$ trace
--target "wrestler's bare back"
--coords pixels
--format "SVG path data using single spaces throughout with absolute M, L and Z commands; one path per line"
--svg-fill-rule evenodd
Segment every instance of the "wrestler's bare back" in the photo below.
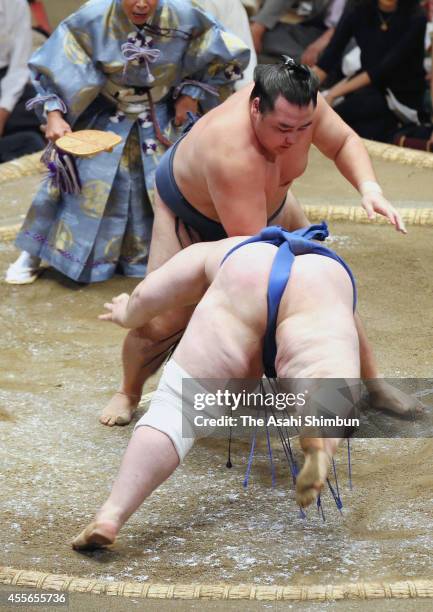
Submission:
M 208 249 L 205 266 L 207 281 L 210 285 L 196 308 L 182 339 L 173 356 L 176 362 L 192 376 L 198 378 L 257 378 L 262 376 L 262 343 L 267 321 L 267 290 L 270 271 L 277 250 L 275 246 L 263 243 L 244 246 L 235 251 L 221 266 L 221 262 L 226 252 L 245 238 L 236 237 L 199 246 Z M 349 276 L 340 264 L 329 258 L 311 254 L 296 257 L 288 284 L 282 298 L 277 323 L 277 339 L 278 351 L 276 363 L 279 376 L 292 377 L 341 377 L 354 378 L 359 375 L 359 349 L 353 314 L 353 291 Z M 315 364 L 327 364 L 328 371 L 315 371 Z M 333 341 L 334 351 L 330 354 L 329 347 L 330 334 Z
M 257 139 L 251 123 L 249 97 L 253 86 L 246 86 L 228 99 L 222 104 L 203 116 L 179 144 L 174 157 L 174 175 L 179 188 L 186 199 L 201 213 L 219 222 L 227 211 L 217 210 L 215 202 L 220 194 L 224 198 L 224 192 L 232 192 L 236 185 L 224 185 L 224 178 L 220 173 L 237 178 L 230 182 L 239 184 L 239 193 L 246 208 L 256 198 L 258 193 L 262 193 L 266 207 L 267 217 L 271 216 L 280 206 L 293 180 L 304 173 L 308 160 L 308 153 L 311 145 L 314 125 L 304 132 L 295 144 L 286 150 L 280 151 L 278 155 L 269 155 L 263 149 Z M 236 197 L 236 215 L 239 216 L 239 197 Z M 258 228 L 266 224 L 266 215 L 259 222 Z M 314 116 L 319 115 L 316 108 Z M 231 173 L 227 170 L 231 165 Z

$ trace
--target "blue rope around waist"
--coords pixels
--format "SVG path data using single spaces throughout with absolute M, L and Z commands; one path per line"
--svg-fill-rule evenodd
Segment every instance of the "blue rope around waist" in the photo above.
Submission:
M 273 262 L 270 274 L 267 295 L 268 317 L 263 349 L 263 362 L 265 374 L 270 378 L 276 378 L 275 361 L 277 352 L 276 339 L 276 327 L 280 302 L 289 279 L 294 260 L 297 255 L 310 254 L 315 254 L 328 257 L 338 262 L 345 268 L 352 282 L 354 299 L 353 307 L 355 311 L 357 296 L 355 280 L 349 266 L 333 251 L 314 241 L 324 241 L 329 234 L 327 223 L 318 224 L 290 232 L 278 226 L 265 227 L 261 232 L 233 247 L 225 256 L 222 263 L 236 250 L 245 245 L 261 242 L 277 246 L 278 250 Z

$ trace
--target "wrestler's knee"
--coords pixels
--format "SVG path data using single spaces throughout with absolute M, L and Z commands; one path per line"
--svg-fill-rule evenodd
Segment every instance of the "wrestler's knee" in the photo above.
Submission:
M 140 348 L 144 351 L 152 347 L 161 342 L 166 338 L 171 337 L 172 333 L 176 331 L 168 330 L 164 328 L 151 326 L 147 326 L 132 331 L 132 335 L 134 339 L 140 342 Z
M 144 346 L 152 346 L 155 342 L 155 335 L 154 330 L 147 325 L 140 328 L 135 329 L 131 330 L 128 334 L 128 338 L 133 341 L 138 341 Z
M 176 451 L 179 461 L 182 462 L 194 444 L 196 433 L 192 423 L 195 413 L 192 407 L 194 402 L 184 401 L 183 392 L 183 379 L 188 377 L 187 373 L 173 360 L 169 360 L 164 368 L 157 388 L 153 395 L 152 401 L 148 411 L 143 415 L 136 425 L 135 429 L 144 426 L 149 426 L 166 435 L 171 441 Z

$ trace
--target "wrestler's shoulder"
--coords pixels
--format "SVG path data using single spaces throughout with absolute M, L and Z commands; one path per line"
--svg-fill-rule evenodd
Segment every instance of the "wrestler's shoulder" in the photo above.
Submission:
M 247 129 L 243 129 L 239 125 L 235 123 L 231 125 L 226 120 L 222 119 L 208 124 L 201 134 L 200 142 L 204 157 L 209 161 L 218 163 L 221 159 L 226 165 L 227 161 L 247 163 L 263 163 L 264 159 L 252 142 L 251 136 Z
M 235 181 L 239 183 L 245 180 L 249 183 L 259 182 L 264 179 L 266 171 L 266 167 L 261 156 L 257 155 L 256 151 L 252 150 L 252 147 L 244 148 L 235 147 L 222 143 L 221 146 L 217 146 L 203 161 L 203 167 L 207 175 L 217 176 L 222 180 L 229 183 Z M 250 172 L 253 167 L 254 172 Z

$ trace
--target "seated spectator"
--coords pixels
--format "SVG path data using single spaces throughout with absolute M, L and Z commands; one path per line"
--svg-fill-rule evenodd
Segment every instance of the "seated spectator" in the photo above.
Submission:
M 262 3 L 262 0 L 242 0 L 242 3 L 246 10 L 248 15 L 252 15 L 256 14 L 259 10 Z
M 424 53 L 424 40 L 427 20 L 417 0 L 361 0 L 349 9 L 342 18 L 328 47 L 317 63 L 316 71 L 321 81 L 325 79 L 328 72 L 341 62 L 342 56 L 349 40 L 353 37 L 360 49 L 361 69 L 355 76 L 339 82 L 324 94 L 326 98 L 340 116 L 362 137 L 389 142 L 400 122 L 418 124 L 423 112 L 423 99 L 425 88 L 425 76 L 423 67 Z
M 429 0 L 428 10 L 429 24 L 428 23 L 430 42 L 430 63 L 429 80 L 430 84 L 429 91 L 429 99 L 430 121 L 433 125 L 433 0 Z M 433 142 L 433 130 L 430 137 L 430 142 Z
M 40 0 L 28 0 L 28 4 L 30 5 L 32 20 L 32 27 L 33 31 L 39 32 L 45 39 L 49 37 L 52 31 L 47 15 L 43 2 Z
M 430 86 L 429 90 L 430 96 L 430 123 L 433 124 L 433 0 L 429 0 L 428 9 L 429 26 L 430 44 L 430 71 L 429 75 L 430 79 Z M 433 130 L 430 137 L 430 142 L 433 142 Z
M 30 11 L 26 0 L 0 0 L 0 163 L 13 159 L 22 155 L 44 149 L 45 141 L 39 129 L 39 122 L 33 113 L 28 113 L 25 109 L 25 102 L 34 96 L 35 92 L 29 82 L 29 72 L 27 65 L 31 52 L 32 38 Z
M 240 0 L 197 0 L 198 5 L 212 15 L 228 30 L 234 34 L 248 46 L 251 54 L 249 63 L 243 74 L 243 78 L 235 83 L 236 90 L 253 81 L 254 70 L 257 64 L 257 58 L 251 33 L 248 20 L 248 16 L 245 8 Z
M 52 31 L 50 27 L 45 8 L 41 1 L 37 0 L 28 0 L 28 4 L 30 5 L 31 13 L 32 35 L 32 54 L 43 45 L 49 37 Z
M 261 9 L 252 20 L 251 29 L 255 46 L 257 52 L 269 56 L 276 56 L 287 55 L 299 62 L 313 66 L 317 62 L 318 58 L 327 46 L 334 32 L 335 27 L 341 17 L 345 4 L 345 0 L 311 0 L 311 11 L 305 15 L 304 9 L 306 3 L 302 3 L 298 11 L 298 15 L 304 15 L 301 23 L 280 23 L 280 17 L 296 5 L 294 0 L 265 0 Z

